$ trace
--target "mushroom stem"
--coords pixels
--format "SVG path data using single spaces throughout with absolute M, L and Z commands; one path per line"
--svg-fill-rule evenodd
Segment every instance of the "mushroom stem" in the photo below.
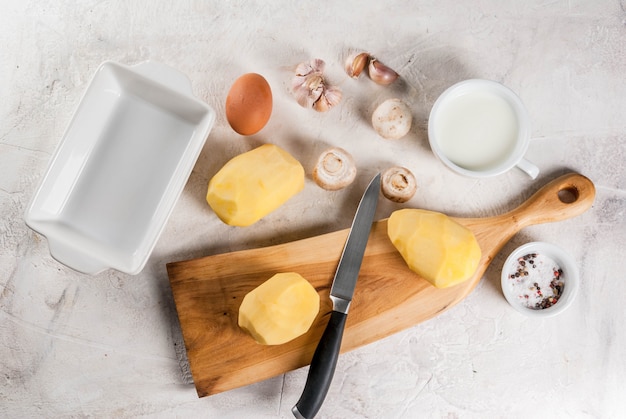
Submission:
M 381 191 L 386 198 L 394 202 L 403 203 L 407 201 L 413 197 L 417 188 L 417 182 L 412 172 L 408 169 L 404 167 L 393 167 L 388 169 L 383 173 L 381 181 Z
M 356 176 L 356 167 L 352 156 L 344 149 L 338 147 L 334 147 L 326 150 L 320 155 L 312 174 L 315 182 L 324 189 L 333 191 L 341 189 L 347 186 L 353 182 Z

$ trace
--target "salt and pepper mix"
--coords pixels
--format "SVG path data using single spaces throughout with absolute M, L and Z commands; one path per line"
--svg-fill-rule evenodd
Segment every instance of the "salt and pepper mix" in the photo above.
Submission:
M 557 263 L 549 257 L 538 253 L 530 253 L 519 258 L 516 262 L 515 271 L 509 274 L 511 288 L 514 294 L 522 305 L 528 308 L 538 310 L 548 308 L 557 303 L 563 292 L 565 280 L 564 272 Z

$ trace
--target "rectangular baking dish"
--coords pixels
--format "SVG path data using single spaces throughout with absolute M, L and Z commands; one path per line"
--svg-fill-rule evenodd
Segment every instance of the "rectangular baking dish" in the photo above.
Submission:
M 110 268 L 134 275 L 143 269 L 185 185 L 214 122 L 215 113 L 209 106 L 194 97 L 189 79 L 180 72 L 162 64 L 148 61 L 131 67 L 111 62 L 104 62 L 96 72 L 25 214 L 26 225 L 47 238 L 51 255 L 60 262 L 80 272 L 94 274 Z

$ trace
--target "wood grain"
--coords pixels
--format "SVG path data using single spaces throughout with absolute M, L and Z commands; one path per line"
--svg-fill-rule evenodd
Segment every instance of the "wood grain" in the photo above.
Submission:
M 202 397 L 260 381 L 309 364 L 318 341 L 328 320 L 331 309 L 329 290 L 348 233 L 348 229 L 275 246 L 215 255 L 187 261 L 168 263 L 167 268 L 193 377 L 198 395 Z M 483 218 L 453 218 L 473 231 L 483 252 L 479 267 L 471 280 L 447 289 L 437 289 L 410 270 L 389 240 L 386 231 L 387 219 L 375 222 L 371 231 L 354 297 L 348 317 L 341 352 L 345 352 L 380 339 L 429 319 L 453 306 L 464 298 L 475 288 L 492 260 L 509 239 L 521 229 L 529 225 L 559 221 L 579 215 L 591 207 L 595 196 L 595 188 L 592 182 L 582 175 L 572 173 L 558 178 L 547 184 L 516 209 L 498 216 Z M 238 309 L 245 294 L 278 272 L 296 271 L 310 281 L 320 294 L 321 304 L 320 312 L 308 333 L 292 341 L 278 346 L 260 346 L 237 326 Z M 564 202 L 563 194 L 574 202 Z

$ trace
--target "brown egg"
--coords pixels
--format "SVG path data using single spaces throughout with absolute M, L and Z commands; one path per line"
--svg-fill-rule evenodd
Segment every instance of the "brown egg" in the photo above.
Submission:
M 271 89 L 268 83 L 264 77 L 255 73 L 247 73 L 238 78 L 233 84 L 226 99 L 226 105 L 225 110 L 227 119 L 231 127 L 238 133 L 242 135 L 251 135 L 256 133 L 262 129 L 268 121 L 271 115 L 273 102 Z

